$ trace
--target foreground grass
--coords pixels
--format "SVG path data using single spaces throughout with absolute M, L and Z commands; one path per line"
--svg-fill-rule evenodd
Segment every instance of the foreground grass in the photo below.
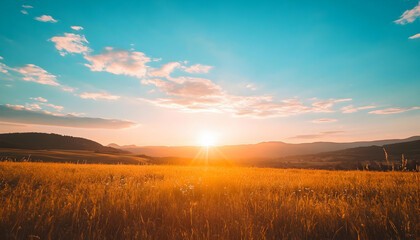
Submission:
M 362 172 L 358 171 L 340 172 L 313 170 L 296 170 L 214 167 L 209 168 L 170 166 L 85 165 L 39 163 L 12 163 L 2 162 L 0 166 L 0 239 L 281 239 L 414 239 L 420 235 L 420 220 L 419 173 L 383 172 Z

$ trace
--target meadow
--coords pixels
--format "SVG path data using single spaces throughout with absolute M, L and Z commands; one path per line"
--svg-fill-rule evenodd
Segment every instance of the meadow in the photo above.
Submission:
M 13 162 L 0 162 L 0 239 L 417 239 L 420 235 L 420 172 L 384 172 L 307 170 L 231 167 L 109 165 Z

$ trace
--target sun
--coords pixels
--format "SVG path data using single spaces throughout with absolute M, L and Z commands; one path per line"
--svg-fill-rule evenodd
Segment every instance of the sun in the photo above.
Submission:
M 216 134 L 214 132 L 206 131 L 201 133 L 199 140 L 200 145 L 204 147 L 209 147 L 214 146 L 214 145 L 216 141 Z

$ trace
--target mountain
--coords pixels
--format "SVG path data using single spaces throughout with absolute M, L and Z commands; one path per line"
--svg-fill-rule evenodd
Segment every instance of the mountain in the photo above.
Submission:
M 104 146 L 94 141 L 83 138 L 69 136 L 65 136 L 56 134 L 38 133 L 9 133 L 7 134 L 0 134 L 0 148 L 28 149 L 35 150 L 55 149 L 68 150 L 85 150 L 97 152 L 108 153 L 121 153 L 125 151 L 118 149 Z
M 240 145 L 230 145 L 215 147 L 218 150 L 213 157 L 218 158 L 220 154 L 229 159 L 245 159 L 268 158 L 275 158 L 298 155 L 313 154 L 324 152 L 343 150 L 349 148 L 373 146 L 382 146 L 388 144 L 400 143 L 420 140 L 420 136 L 416 136 L 404 139 L 396 139 L 372 141 L 365 141 L 345 143 L 321 142 L 294 144 L 279 142 L 264 142 L 256 144 Z M 203 147 L 189 146 L 177 146 L 173 147 L 161 146 L 148 146 L 140 147 L 131 145 L 127 146 L 119 146 L 113 143 L 112 147 L 122 149 L 133 153 L 138 154 L 156 157 L 169 157 L 194 158 Z
M 283 157 L 273 160 L 267 160 L 258 163 L 268 167 L 286 167 L 303 168 L 307 167 L 311 168 L 332 169 L 362 169 L 369 165 L 369 169 L 378 170 L 390 169 L 394 165 L 396 169 L 401 168 L 402 155 L 404 155 L 404 159 L 407 159 L 407 169 L 411 170 L 416 169 L 416 165 L 420 165 L 420 140 L 413 141 L 388 144 L 381 146 L 369 146 L 350 148 L 342 150 L 313 154 L 290 156 Z M 388 156 L 388 161 L 385 156 L 385 150 Z

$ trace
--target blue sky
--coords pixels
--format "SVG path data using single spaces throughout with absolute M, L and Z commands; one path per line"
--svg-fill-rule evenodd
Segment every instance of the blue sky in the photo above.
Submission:
M 143 145 L 193 145 L 201 133 L 209 131 L 217 135 L 219 144 L 249 143 L 278 140 L 289 142 L 366 140 L 383 138 L 406 137 L 420 133 L 420 95 L 420 34 L 420 2 L 412 0 L 376 1 L 112 1 L 19 1 L 5 0 L 0 9 L 0 132 L 31 131 L 53 132 L 90 138 L 105 144 L 112 142 Z

